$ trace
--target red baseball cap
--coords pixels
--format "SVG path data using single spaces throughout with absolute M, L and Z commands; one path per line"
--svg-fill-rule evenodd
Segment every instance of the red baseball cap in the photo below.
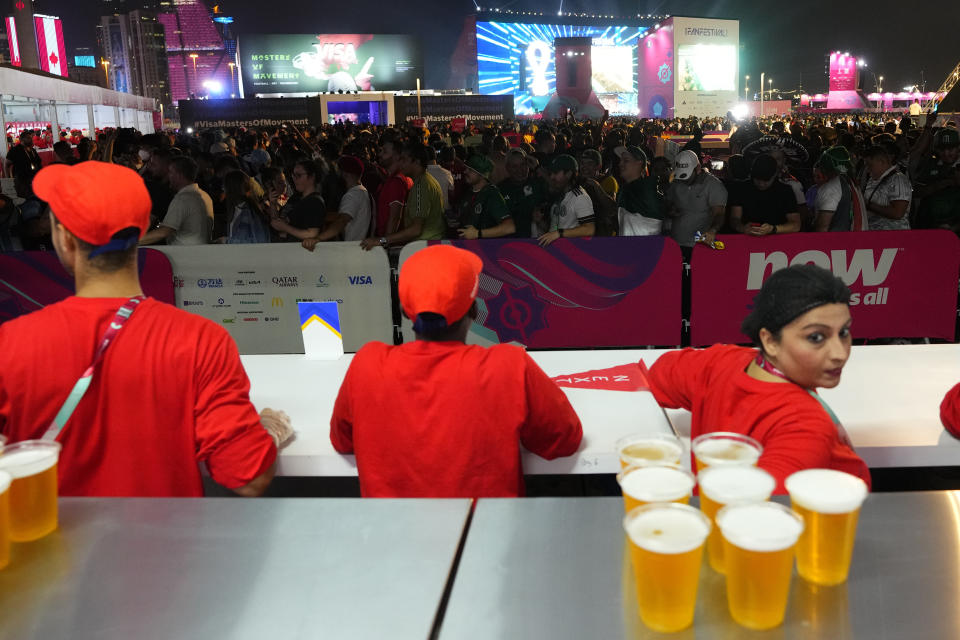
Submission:
M 55 164 L 42 169 L 33 179 L 33 189 L 38 198 L 48 203 L 59 222 L 78 238 L 97 247 L 108 245 L 117 233 L 132 228 L 137 228 L 137 240 L 148 227 L 152 203 L 143 180 L 135 171 L 115 164 L 92 161 L 87 161 L 75 165 Z M 106 250 L 121 250 L 126 247 L 116 246 Z
M 483 268 L 483 261 L 474 253 L 448 245 L 434 245 L 414 253 L 402 266 L 399 278 L 399 297 L 404 312 L 417 326 L 418 316 L 423 313 L 437 314 L 445 318 L 448 327 L 457 322 L 467 314 L 476 297 L 479 286 L 479 276 Z

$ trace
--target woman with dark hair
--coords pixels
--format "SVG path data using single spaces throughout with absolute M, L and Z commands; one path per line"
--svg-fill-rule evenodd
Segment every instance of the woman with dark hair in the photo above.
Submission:
M 291 176 L 296 193 L 282 209 L 278 211 L 274 200 L 269 201 L 269 210 L 272 228 L 285 235 L 285 241 L 300 241 L 317 236 L 323 229 L 326 215 L 325 204 L 319 190 L 322 182 L 322 172 L 314 161 L 302 159 L 294 164 Z
M 805 468 L 828 468 L 848 472 L 870 483 L 869 469 L 854 451 L 840 423 L 815 391 L 817 387 L 836 388 L 851 350 L 849 289 L 829 271 L 812 265 L 799 265 L 777 271 L 765 282 L 741 328 L 758 348 L 718 345 L 703 350 L 687 349 L 663 354 L 650 369 L 651 389 L 661 406 L 692 411 L 691 439 L 712 431 L 740 432 L 757 440 L 765 447 L 757 465 L 774 475 L 782 493 L 784 479 L 794 472 Z
M 270 242 L 270 236 L 268 224 L 260 205 L 251 193 L 249 177 L 241 171 L 235 170 L 227 173 L 223 179 L 225 209 L 228 217 L 226 243 L 231 244 L 258 243 L 265 243 Z

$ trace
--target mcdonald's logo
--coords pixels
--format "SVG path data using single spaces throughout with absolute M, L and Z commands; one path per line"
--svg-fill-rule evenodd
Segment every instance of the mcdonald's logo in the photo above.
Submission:
M 276 308 L 282 308 L 284 305 L 283 299 L 280 297 L 273 297 L 271 300 L 271 307 Z

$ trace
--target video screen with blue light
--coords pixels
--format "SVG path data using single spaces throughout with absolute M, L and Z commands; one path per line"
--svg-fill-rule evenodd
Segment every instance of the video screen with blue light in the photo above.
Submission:
M 556 72 L 555 67 L 554 38 L 592 37 L 592 82 L 594 91 L 606 109 L 613 115 L 632 115 L 638 113 L 637 86 L 637 39 L 647 31 L 645 27 L 564 25 L 488 22 L 478 22 L 476 26 L 479 91 L 484 94 L 515 95 L 515 114 L 520 115 L 532 115 L 543 110 L 555 89 Z

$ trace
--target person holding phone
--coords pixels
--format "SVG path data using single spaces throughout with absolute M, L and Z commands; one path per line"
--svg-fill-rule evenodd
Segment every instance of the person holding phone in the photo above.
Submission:
M 731 225 L 737 232 L 755 236 L 762 236 L 797 232 L 801 230 L 801 219 L 796 199 L 790 187 L 778 180 L 780 169 L 776 159 L 768 154 L 762 154 L 755 159 L 750 174 L 751 180 L 735 191 L 731 204 Z

